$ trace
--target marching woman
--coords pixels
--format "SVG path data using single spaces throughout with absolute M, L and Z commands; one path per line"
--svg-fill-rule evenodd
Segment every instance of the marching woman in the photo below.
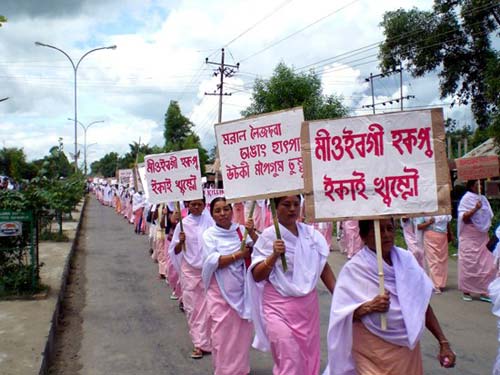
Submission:
M 448 234 L 451 235 L 450 222 L 452 219 L 451 215 L 440 215 L 432 217 L 421 217 L 416 219 L 417 227 L 419 231 L 423 231 L 423 244 L 425 255 L 425 259 L 429 269 L 429 275 L 434 285 L 434 294 L 441 294 L 442 290 L 446 287 L 448 276 Z
M 252 255 L 252 261 L 247 279 L 251 300 L 252 317 L 256 333 L 253 346 L 261 351 L 271 351 L 274 360 L 273 375 L 317 375 L 320 370 L 320 331 L 318 295 L 316 289 L 319 277 L 332 294 L 335 284 L 335 277 L 327 261 L 329 249 L 324 237 L 311 226 L 298 222 L 300 211 L 300 196 L 295 196 L 275 198 L 277 213 L 282 239 L 277 239 L 274 226 L 266 228 L 256 242 Z M 281 254 L 285 255 L 289 270 L 284 271 L 280 259 Z
M 172 300 L 178 300 L 181 296 L 181 289 L 178 270 L 175 267 L 170 257 L 169 251 L 169 246 L 173 237 L 174 231 L 179 219 L 180 213 L 174 210 L 173 203 L 169 203 L 164 207 L 162 219 L 160 223 L 161 227 L 165 230 L 164 256 L 166 264 L 166 269 L 167 283 L 173 291 L 169 298 Z M 180 308 L 183 312 L 182 300 L 178 303 Z
M 494 257 L 488 250 L 486 246 L 489 240 L 489 235 L 488 233 L 493 215 L 490 204 L 484 195 L 479 195 L 479 186 L 477 181 L 472 180 L 467 183 L 467 191 L 460 201 L 458 209 L 458 227 L 459 247 L 458 252 L 459 256 L 458 261 L 458 287 L 463 293 L 463 301 L 472 301 L 471 293 L 480 294 L 479 299 L 486 302 L 491 302 L 487 290 L 489 283 L 495 279 L 496 273 L 494 262 Z
M 206 297 L 211 323 L 212 353 L 212 361 L 215 375 L 246 375 L 250 372 L 249 359 L 249 353 L 253 331 L 253 326 L 250 321 L 250 308 L 248 299 L 245 292 L 245 278 L 246 274 L 245 259 L 250 257 L 249 245 L 258 239 L 251 218 L 246 224 L 250 237 L 247 237 L 246 246 L 240 251 L 244 227 L 232 222 L 233 214 L 232 208 L 223 197 L 217 197 L 210 203 L 210 211 L 216 225 L 206 230 L 203 235 L 204 261 L 202 272 L 203 281 L 206 291 Z
M 191 358 L 196 359 L 202 358 L 205 353 L 211 352 L 212 348 L 211 344 L 209 319 L 204 289 L 201 276 L 203 261 L 203 254 L 202 250 L 203 242 L 202 236 L 204 231 L 215 224 L 205 208 L 205 202 L 201 199 L 188 202 L 189 215 L 182 220 L 183 232 L 180 231 L 181 227 L 180 223 L 176 226 L 169 249 L 169 254 L 172 262 L 177 264 L 176 268 L 179 269 L 182 293 L 182 298 L 190 334 L 194 347 Z
M 392 374 L 423 375 L 422 357 L 419 343 L 425 327 L 433 334 L 439 345 L 438 359 L 444 368 L 454 367 L 456 358 L 429 303 L 432 295 L 432 283 L 410 252 L 394 246 L 395 227 L 392 219 L 380 220 L 385 295 L 379 295 L 379 276 L 378 272 L 374 223 L 372 219 L 359 221 L 360 235 L 366 245 L 341 269 L 332 300 L 328 333 L 328 366 L 322 375 L 359 375 Z M 387 330 L 381 329 L 381 313 L 387 312 Z

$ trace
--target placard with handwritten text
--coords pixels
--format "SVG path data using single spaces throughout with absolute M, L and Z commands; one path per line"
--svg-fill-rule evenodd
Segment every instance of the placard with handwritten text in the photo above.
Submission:
M 175 201 L 185 201 L 197 199 L 201 199 L 203 195 L 198 150 L 196 149 L 186 150 L 168 153 L 150 155 L 146 156 L 144 164 L 150 203 L 154 204 Z
M 387 114 L 355 117 L 332 120 L 323 120 L 304 122 L 302 126 L 302 138 L 306 186 L 306 217 L 319 221 L 343 218 L 375 218 L 388 215 L 410 215 L 440 213 L 450 212 L 449 175 L 444 148 L 444 131 L 442 109 L 432 110 L 400 112 Z
M 268 198 L 282 195 L 298 193 L 303 190 L 303 169 L 300 138 L 300 129 L 303 118 L 303 109 L 299 107 L 284 111 L 275 112 L 216 125 L 215 130 L 226 197 L 232 201 L 249 199 Z

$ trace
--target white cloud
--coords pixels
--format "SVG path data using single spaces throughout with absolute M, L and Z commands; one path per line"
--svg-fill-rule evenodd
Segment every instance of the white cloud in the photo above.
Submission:
M 32 44 L 37 40 L 63 48 L 76 62 L 86 51 L 100 46 L 117 45 L 118 49 L 93 52 L 83 60 L 78 71 L 78 119 L 85 124 L 98 120 L 106 121 L 88 130 L 88 144 L 97 142 L 89 158 L 95 160 L 112 151 L 122 154 L 129 151 L 128 144 L 139 141 L 152 144 L 163 144 L 163 120 L 170 100 L 178 100 L 184 114 L 196 124 L 195 129 L 207 149 L 214 145 L 213 126 L 217 121 L 218 97 L 203 95 L 216 89 L 219 78 L 212 77 L 213 65 L 205 65 L 203 60 L 219 61 L 221 47 L 281 5 L 283 0 L 228 1 L 180 0 L 150 0 L 138 2 L 133 0 L 86 0 L 77 10 L 52 9 L 36 1 L 26 2 L 0 31 L 0 75 L 3 79 L 0 97 L 10 96 L 10 100 L 0 103 L 0 140 L 9 146 L 23 147 L 30 160 L 45 155 L 50 147 L 57 144 L 58 137 L 63 137 L 66 151 L 73 150 L 73 125 L 66 119 L 74 116 L 73 89 L 73 72 L 69 61 L 59 52 Z M 298 68 L 336 56 L 316 66 L 323 81 L 325 95 L 333 93 L 345 96 L 347 104 L 356 110 L 371 102 L 370 86 L 363 80 L 372 72 L 377 73 L 376 46 L 356 55 L 342 55 L 347 52 L 378 42 L 384 38 L 378 25 L 384 12 L 402 7 L 401 1 L 394 0 L 379 2 L 355 1 L 329 2 L 321 0 L 293 0 L 226 47 L 226 63 L 233 64 L 241 60 L 240 73 L 226 81 L 226 91 L 234 94 L 223 98 L 223 122 L 240 118 L 240 112 L 250 104 L 250 92 L 255 76 L 268 77 L 280 61 Z M 404 95 L 415 95 L 416 99 L 408 102 L 408 106 L 440 103 L 435 77 L 417 80 L 405 76 Z M 399 97 L 399 81 L 395 78 L 375 83 L 376 102 Z M 404 7 L 431 8 L 432 0 L 405 1 Z M 282 42 L 276 42 L 331 13 L 328 17 Z M 464 117 L 467 110 L 446 112 Z M 276 45 L 257 54 L 272 43 Z M 78 141 L 84 140 L 80 131 Z

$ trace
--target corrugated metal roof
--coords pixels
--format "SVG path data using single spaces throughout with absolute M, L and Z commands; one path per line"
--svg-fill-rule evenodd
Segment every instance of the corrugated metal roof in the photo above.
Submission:
M 482 156 L 497 155 L 500 153 L 500 149 L 498 147 L 495 143 L 493 138 L 489 139 L 470 151 L 461 157 L 464 158 Z

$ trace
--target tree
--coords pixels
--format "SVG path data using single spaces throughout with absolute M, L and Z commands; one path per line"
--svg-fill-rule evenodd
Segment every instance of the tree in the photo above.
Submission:
M 499 54 L 491 45 L 490 37 L 500 25 L 500 6 L 497 0 L 435 0 L 433 11 L 422 11 L 415 8 L 408 10 L 401 9 L 394 11 L 386 12 L 380 25 L 384 28 L 385 41 L 381 44 L 379 52 L 381 69 L 392 69 L 402 62 L 414 77 L 419 77 L 439 69 L 441 99 L 453 95 L 460 104 L 470 104 L 478 126 L 482 129 L 487 128 L 497 116 L 500 104 L 498 91 L 500 72 Z
M 181 145 L 187 136 L 191 133 L 193 125 L 191 121 L 181 113 L 181 110 L 177 101 L 171 100 L 165 116 L 164 130 L 165 146 L 166 149 L 172 151 L 180 150 Z
M 194 124 L 189 119 L 183 115 L 177 101 L 171 101 L 165 115 L 165 128 L 164 132 L 165 142 L 165 151 L 168 152 L 192 149 L 198 149 L 199 153 L 200 169 L 203 176 L 205 171 L 205 166 L 208 160 L 208 154 L 202 145 L 199 137 L 193 131 Z
M 59 138 L 59 143 L 57 146 L 53 146 L 49 151 L 49 155 L 46 156 L 41 160 L 35 162 L 39 167 L 38 175 L 51 179 L 65 178 L 73 174 L 74 170 L 72 164 L 68 160 L 63 150 L 63 145 L 62 138 Z
M 101 175 L 104 177 L 114 177 L 116 174 L 117 164 L 120 156 L 116 152 L 112 152 L 105 155 L 100 159 L 91 164 L 92 175 Z
M 15 148 L 7 148 L 5 147 L 0 150 L 0 174 L 9 176 L 18 182 L 24 179 L 30 179 L 36 176 L 37 172 L 36 166 L 32 163 L 27 163 L 25 155 L 23 149 Z
M 7 18 L 4 16 L 0 15 L 0 27 L 2 27 L 2 24 L 7 22 Z
M 298 106 L 302 106 L 304 110 L 304 116 L 306 120 L 343 117 L 349 114 L 349 109 L 342 104 L 341 98 L 334 95 L 327 96 L 322 94 L 322 87 L 321 80 L 317 74 L 313 71 L 306 73 L 295 73 L 292 68 L 287 67 L 283 62 L 277 65 L 271 78 L 267 80 L 257 78 L 254 83 L 251 105 L 240 113 L 244 116 L 247 116 L 287 109 Z
M 199 137 L 196 134 L 192 133 L 185 138 L 181 149 L 198 149 L 200 165 L 200 170 L 202 175 L 206 174 L 205 173 L 205 166 L 207 163 L 209 158 L 206 150 L 201 144 Z
M 207 164 L 208 163 L 213 164 L 215 161 L 217 157 L 217 147 L 215 144 L 210 150 L 208 156 Z

